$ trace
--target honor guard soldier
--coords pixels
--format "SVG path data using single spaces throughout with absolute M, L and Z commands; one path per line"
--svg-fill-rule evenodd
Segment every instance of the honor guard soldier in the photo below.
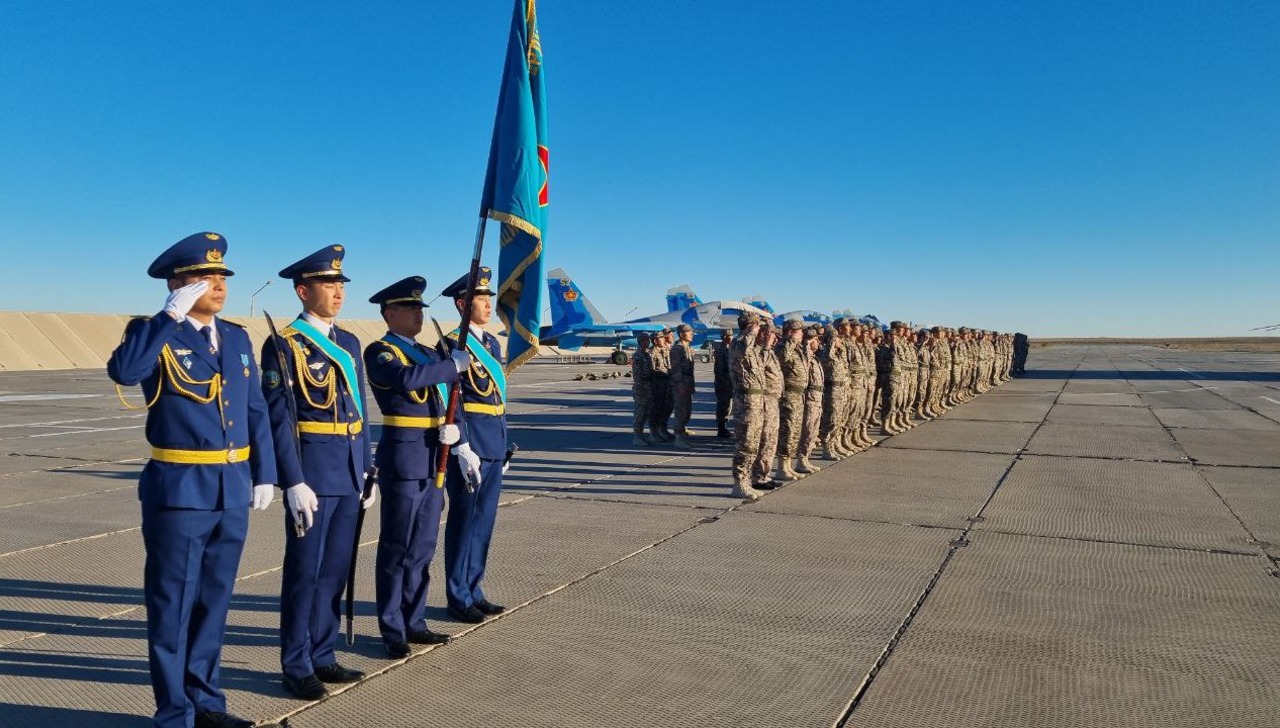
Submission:
M 483 266 L 479 269 L 470 312 L 463 311 L 469 276 L 464 275 L 442 291 L 441 296 L 453 298 L 461 319 L 471 327 L 466 341 L 471 364 L 460 376 L 460 406 L 465 413 L 468 442 L 452 450 L 457 456 L 450 464 L 446 482 L 449 496 L 449 509 L 445 537 L 445 558 L 448 613 L 461 622 L 476 623 L 505 611 L 504 607 L 488 601 L 481 586 L 484 576 L 496 518 L 503 477 L 509 457 L 505 412 L 506 380 L 501 361 L 502 354 L 497 338 L 483 329 L 492 317 L 491 269 Z M 459 331 L 455 331 L 448 336 L 456 344 Z
M 249 337 L 243 328 L 218 318 L 226 297 L 226 278 L 234 274 L 225 265 L 226 240 L 218 233 L 206 232 L 186 237 L 161 254 L 148 269 L 150 277 L 168 281 L 169 295 L 160 314 L 131 321 L 106 367 L 111 380 L 122 386 L 141 384 L 148 411 L 145 429 L 152 456 L 140 475 L 141 531 L 146 552 L 144 578 L 149 666 L 156 707 L 153 724 L 160 728 L 247 728 L 255 724 L 227 713 L 225 697 L 219 686 L 220 656 L 230 599 L 247 532 L 249 507 L 265 509 L 272 501 L 277 474 L 271 433 Z
M 412 275 L 374 294 L 368 301 L 379 305 L 389 333 L 365 349 L 364 362 L 372 392 L 384 418 L 375 461 L 378 466 L 381 516 L 375 571 L 376 600 L 379 628 L 387 654 L 394 659 L 409 656 L 412 644 L 444 644 L 450 637 L 429 630 L 425 618 L 429 566 L 436 549 L 439 524 L 444 502 L 444 492 L 434 484 L 440 444 L 455 445 L 461 440 L 458 424 L 444 425 L 448 396 L 447 385 L 457 381 L 460 372 L 469 366 L 470 356 L 459 349 L 446 358 L 414 340 L 423 328 L 425 305 L 421 297 L 427 281 Z
M 694 333 L 690 324 L 681 323 L 675 330 L 678 339 L 670 351 L 671 363 L 670 372 L 673 401 L 675 430 L 674 447 L 687 450 L 690 446 L 687 438 L 691 434 L 686 427 L 691 417 L 692 402 L 695 386 L 695 366 L 693 350 L 691 344 Z
M 280 332 L 284 351 L 269 337 L 262 347 L 263 387 L 270 413 L 281 484 L 286 487 L 285 548 L 281 592 L 281 661 L 284 688 L 300 699 L 316 700 L 328 695 L 324 683 L 351 683 L 363 678 L 363 673 L 340 666 L 334 650 L 339 631 L 339 605 L 355 547 L 358 511 L 376 500 L 376 490 L 366 499 L 362 498 L 365 476 L 373 466 L 364 398 L 364 371 L 359 340 L 352 334 L 337 327 L 334 321 L 342 307 L 347 279 L 343 272 L 344 248 L 329 245 L 278 272 L 281 277 L 292 281 L 304 312 Z

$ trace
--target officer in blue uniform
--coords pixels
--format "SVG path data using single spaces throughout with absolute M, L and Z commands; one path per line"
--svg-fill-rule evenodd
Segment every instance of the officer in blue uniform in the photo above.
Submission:
M 279 275 L 292 281 L 304 312 L 278 333 L 285 342 L 286 371 L 282 371 L 275 341 L 268 338 L 262 348 L 263 388 L 270 416 L 280 483 L 285 489 L 287 508 L 285 520 L 286 541 L 281 594 L 281 660 L 284 688 L 300 699 L 316 700 L 328 695 L 324 683 L 350 683 L 364 678 L 362 672 L 345 668 L 336 661 L 335 644 L 339 631 L 339 605 L 355 545 L 358 509 L 372 505 L 377 491 L 362 501 L 363 479 L 372 466 L 371 444 L 367 435 L 363 364 L 359 339 L 334 324 L 343 302 L 347 278 L 343 273 L 344 247 L 332 244 L 281 270 Z M 289 398 L 296 402 L 297 422 L 292 421 Z
M 471 322 L 466 346 L 471 357 L 471 364 L 461 375 L 461 399 L 469 444 L 456 460 L 451 461 L 447 478 L 449 509 L 445 535 L 445 558 L 448 613 L 460 622 L 477 623 L 504 611 L 504 607 L 488 601 L 481 587 L 496 518 L 507 454 L 507 426 L 505 416 L 506 382 L 501 362 L 501 350 L 497 338 L 482 329 L 492 317 L 491 269 L 481 266 L 470 313 L 463 312 L 468 276 L 464 275 L 442 291 L 441 295 L 453 298 L 461 319 Z M 471 471 L 471 453 L 478 457 L 478 472 Z M 458 331 L 448 336 L 456 345 Z
M 468 367 L 471 359 L 464 351 L 454 351 L 448 360 L 414 340 L 423 328 L 425 278 L 414 275 L 392 284 L 368 299 L 379 305 L 389 333 L 365 348 L 364 359 L 370 387 L 384 417 L 375 461 L 379 467 L 381 521 L 375 571 L 376 596 L 379 627 L 388 656 L 399 659 L 411 654 L 411 644 L 444 644 L 450 637 L 430 631 L 425 622 L 426 597 L 429 584 L 428 569 L 436 548 L 439 523 L 444 500 L 443 481 L 438 488 L 435 481 L 440 444 L 458 445 L 461 434 L 458 424 L 444 424 L 448 396 L 447 385 L 457 381 L 459 373 Z
M 141 473 L 139 488 L 145 556 L 144 577 L 149 663 L 156 706 L 153 723 L 159 728 L 250 728 L 254 723 L 226 713 L 226 699 L 219 687 L 220 655 L 231 594 L 247 532 L 249 506 L 264 510 L 273 499 L 276 465 L 268 419 L 250 339 L 243 328 L 218 318 L 226 297 L 226 278 L 234 274 L 225 266 L 226 239 L 215 232 L 191 234 L 162 253 L 148 269 L 149 276 L 168 281 L 169 295 L 160 314 L 131 321 L 107 365 L 109 377 L 120 386 L 140 384 L 148 411 L 145 431 L 152 457 Z

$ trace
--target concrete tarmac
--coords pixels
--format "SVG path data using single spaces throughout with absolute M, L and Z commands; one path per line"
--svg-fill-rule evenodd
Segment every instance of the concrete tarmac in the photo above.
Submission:
M 1142 347 L 1060 347 L 1033 350 L 1026 375 L 861 453 L 745 505 L 730 497 L 729 448 L 714 433 L 709 366 L 699 366 L 693 451 L 631 446 L 629 379 L 571 380 L 576 373 L 618 371 L 614 366 L 532 363 L 511 380 L 512 437 L 521 447 L 504 492 L 485 592 L 510 611 L 475 627 L 451 622 L 443 610 L 439 552 L 432 570 L 430 626 L 457 639 L 402 660 L 385 660 L 373 615 L 373 550 L 379 523 L 371 510 L 361 550 L 356 645 L 339 649 L 340 661 L 371 676 L 315 704 L 294 700 L 278 683 L 278 595 L 284 528 L 281 500 L 252 518 L 226 637 L 222 676 L 231 711 L 260 721 L 287 720 L 291 726 L 847 726 L 923 728 L 929 726 L 1280 726 L 1280 364 L 1275 354 L 1189 353 Z M 0 726 L 146 727 L 153 707 L 147 669 L 136 478 L 146 453 L 141 412 L 123 410 L 102 370 L 0 373 Z

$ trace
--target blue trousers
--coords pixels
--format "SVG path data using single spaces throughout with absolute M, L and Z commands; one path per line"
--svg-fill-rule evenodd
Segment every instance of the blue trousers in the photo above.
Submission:
M 457 609 L 464 609 L 485 598 L 481 585 L 485 572 L 490 545 L 495 524 L 502 483 L 502 460 L 481 459 L 482 482 L 473 493 L 468 493 L 456 459 L 451 456 L 446 481 L 449 498 L 449 511 L 445 532 L 446 587 L 448 604 Z
M 158 728 L 186 728 L 193 724 L 196 712 L 226 711 L 226 700 L 219 687 L 220 657 L 230 599 L 248 527 L 248 508 L 212 511 L 168 508 L 143 504 L 142 532 L 146 553 L 144 572 L 144 598 L 146 603 L 149 665 L 156 706 L 154 722 Z
M 354 492 L 349 496 L 318 496 L 319 506 L 312 528 L 301 539 L 294 534 L 293 516 L 285 515 L 286 540 L 281 592 L 281 663 L 284 674 L 296 680 L 311 674 L 315 668 L 336 664 L 335 645 L 340 629 L 340 604 L 352 556 L 357 516 L 360 505 L 359 495 Z
M 408 632 L 426 630 L 425 611 L 429 578 L 428 569 L 436 549 L 440 518 L 444 501 L 444 490 L 434 486 L 433 479 L 400 481 L 387 481 L 380 484 L 381 522 L 375 569 L 376 598 L 380 633 L 385 642 L 406 641 Z

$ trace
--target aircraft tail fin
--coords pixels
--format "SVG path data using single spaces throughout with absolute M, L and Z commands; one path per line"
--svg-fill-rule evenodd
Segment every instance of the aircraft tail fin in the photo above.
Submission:
M 549 271 L 546 279 L 548 288 L 552 321 L 549 333 L 554 336 L 567 332 L 576 326 L 603 323 L 605 319 L 586 297 L 578 286 L 561 267 Z
M 703 303 L 700 298 L 688 284 L 683 284 L 672 288 L 667 291 L 666 299 L 667 305 L 667 312 L 678 312 Z
M 744 302 L 761 309 L 775 315 L 776 311 L 762 294 L 753 294 L 743 298 Z

